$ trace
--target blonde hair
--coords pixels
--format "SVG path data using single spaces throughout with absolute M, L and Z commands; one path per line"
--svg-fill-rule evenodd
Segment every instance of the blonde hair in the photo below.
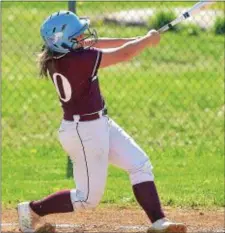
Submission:
M 49 61 L 53 61 L 54 57 L 54 56 L 53 52 L 48 49 L 49 48 L 43 47 L 42 52 L 39 53 L 38 56 L 37 60 L 39 68 L 39 73 L 41 77 L 46 77 L 47 79 L 48 75 L 48 63 Z

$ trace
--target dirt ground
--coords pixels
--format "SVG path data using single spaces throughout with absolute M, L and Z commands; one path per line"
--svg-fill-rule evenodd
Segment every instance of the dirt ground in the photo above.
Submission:
M 73 214 L 52 215 L 45 218 L 45 221 L 55 224 L 57 228 L 56 232 L 146 232 L 147 227 L 150 225 L 146 216 L 140 208 L 133 207 L 121 208 L 108 206 L 110 207 L 100 207 L 95 210 L 89 210 Z M 214 210 L 196 209 L 183 209 L 166 207 L 165 212 L 169 219 L 185 223 L 188 228 L 188 232 L 225 232 L 224 219 L 224 209 L 222 208 Z M 16 210 L 8 209 L 4 209 L 2 212 L 2 232 L 19 232 L 17 221 L 18 223 Z

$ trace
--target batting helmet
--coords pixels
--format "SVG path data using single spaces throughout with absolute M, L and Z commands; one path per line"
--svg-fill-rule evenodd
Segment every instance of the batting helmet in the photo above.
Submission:
M 45 43 L 45 46 L 51 50 L 52 51 L 60 53 L 67 53 L 72 50 L 77 46 L 79 42 L 76 38 L 76 37 L 81 35 L 82 34 L 87 30 L 89 30 L 89 26 L 90 22 L 87 18 L 80 18 L 70 11 L 58 11 L 60 12 L 56 12 L 51 15 L 45 20 L 41 26 L 40 32 L 43 39 Z

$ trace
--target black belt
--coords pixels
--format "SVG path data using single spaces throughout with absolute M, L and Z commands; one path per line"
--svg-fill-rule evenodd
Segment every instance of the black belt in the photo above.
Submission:
M 103 116 L 107 115 L 107 109 L 103 109 L 103 110 L 96 113 L 95 113 L 88 115 L 79 115 L 79 121 L 90 121 L 98 119 L 102 117 Z

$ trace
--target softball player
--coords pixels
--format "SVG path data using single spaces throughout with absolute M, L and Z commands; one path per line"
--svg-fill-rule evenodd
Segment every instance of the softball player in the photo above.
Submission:
M 74 167 L 74 178 L 76 182 L 76 189 L 57 192 L 41 200 L 22 203 L 18 204 L 18 212 L 20 229 L 24 232 L 34 232 L 36 225 L 42 216 L 57 213 L 77 212 L 77 211 L 96 207 L 100 201 L 104 191 L 106 181 L 108 164 L 112 164 L 128 171 L 134 195 L 140 205 L 146 213 L 152 224 L 147 232 L 186 232 L 186 226 L 181 223 L 175 223 L 168 220 L 163 212 L 154 182 L 154 176 L 152 172 L 152 166 L 147 155 L 123 129 L 107 116 L 107 109 L 99 88 L 98 73 L 99 69 L 127 61 L 138 55 L 145 49 L 157 46 L 161 38 L 157 31 L 152 30 L 142 37 L 127 39 L 97 39 L 96 32 L 90 29 L 88 19 L 78 17 L 70 11 L 60 11 L 49 16 L 43 23 L 41 27 L 41 33 L 45 46 L 40 56 L 40 72 L 42 76 L 50 76 L 59 96 L 64 115 L 59 131 L 59 138 L 62 146 L 69 155 Z

